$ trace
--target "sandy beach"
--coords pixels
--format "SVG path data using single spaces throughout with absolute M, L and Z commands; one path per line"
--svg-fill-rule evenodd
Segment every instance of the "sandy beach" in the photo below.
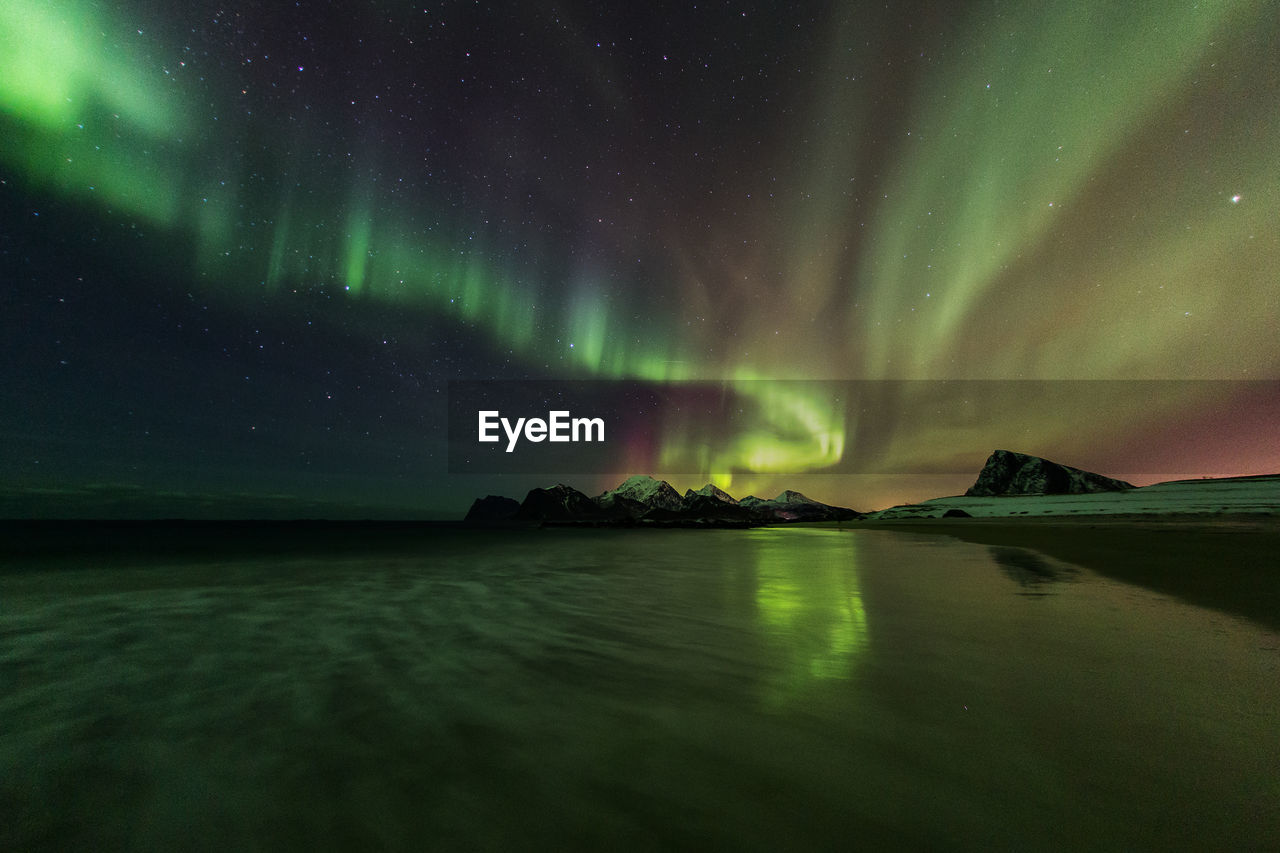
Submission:
M 1077 517 L 872 520 L 844 525 L 849 529 L 894 531 L 946 536 L 991 546 L 1029 549 L 1124 582 L 1138 584 L 1185 601 L 1253 619 L 1273 629 L 1280 628 L 1280 517 L 1257 515 L 1178 516 L 1109 516 Z

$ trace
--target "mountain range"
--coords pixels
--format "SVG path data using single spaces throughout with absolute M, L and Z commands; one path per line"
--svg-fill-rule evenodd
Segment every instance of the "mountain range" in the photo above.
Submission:
M 593 498 L 565 484 L 530 490 L 522 503 L 507 497 L 489 495 L 475 500 L 464 519 L 469 522 L 518 521 L 591 526 L 630 526 L 748 527 L 763 524 L 803 521 L 839 521 L 859 518 L 862 514 L 851 509 L 825 504 L 789 489 L 770 500 L 751 496 L 738 500 L 712 484 L 680 494 L 668 482 L 644 475 L 636 475 Z
M 943 497 L 866 513 L 820 503 L 790 489 L 769 500 L 750 495 L 739 500 L 712 484 L 680 495 L 668 482 L 641 475 L 628 478 L 616 487 L 592 498 L 564 484 L 531 490 L 523 501 L 492 495 L 475 500 L 465 518 L 469 522 L 516 522 L 592 526 L 745 527 L 801 521 L 894 520 L 922 518 L 1051 516 L 1060 515 L 1266 513 L 1280 513 L 1280 475 L 1173 481 L 1143 487 L 1024 453 L 997 449 L 990 455 L 974 483 L 963 496 Z

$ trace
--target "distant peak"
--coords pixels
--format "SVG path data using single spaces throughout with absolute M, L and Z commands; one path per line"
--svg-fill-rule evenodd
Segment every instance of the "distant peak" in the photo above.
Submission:
M 616 488 L 605 492 L 597 497 L 597 501 L 607 499 L 612 496 L 618 496 L 641 502 L 649 506 L 659 506 L 671 509 L 678 509 L 681 502 L 680 496 L 671 485 L 664 480 L 659 480 L 647 475 L 633 475 L 625 480 Z
M 731 504 L 738 504 L 739 502 L 726 492 L 713 484 L 709 483 L 696 491 L 691 489 L 687 490 L 685 494 L 686 499 L 694 495 L 698 495 L 713 498 Z

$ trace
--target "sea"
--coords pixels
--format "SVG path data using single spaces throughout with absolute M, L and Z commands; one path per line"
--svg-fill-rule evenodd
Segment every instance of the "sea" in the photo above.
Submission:
M 903 531 L 797 528 L 734 530 L 499 529 L 300 526 L 232 531 L 103 526 L 72 534 L 7 530 L 39 541 L 9 548 L 0 566 L 0 850 L 430 850 L 1277 849 L 1280 845 L 1280 636 L 1273 627 L 1031 551 Z

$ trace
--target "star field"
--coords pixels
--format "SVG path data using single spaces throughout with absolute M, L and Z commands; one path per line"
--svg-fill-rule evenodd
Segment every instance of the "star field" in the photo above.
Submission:
M 705 425 L 673 420 L 651 455 L 580 488 L 611 485 L 626 474 L 689 470 L 741 494 L 799 488 L 829 502 L 869 508 L 964 487 L 963 478 L 857 477 L 848 460 L 874 446 L 874 470 L 966 470 L 1003 445 L 1139 482 L 1161 475 L 1258 473 L 1280 468 L 1269 418 L 1274 392 L 1245 381 L 1278 380 L 1280 121 L 1271 103 L 1280 87 L 1277 16 L 1264 0 L 1200 4 L 811 3 L 609 4 L 192 3 L 164 10 L 147 3 L 13 2 L 0 11 L 0 247 L 5 513 L 278 514 L 435 514 L 460 512 L 474 495 L 547 483 L 484 481 L 445 473 L 442 412 L 449 379 L 722 380 L 760 419 L 708 451 Z M 905 394 L 898 421 L 857 417 L 810 384 L 756 383 L 760 380 L 1190 380 L 1156 401 L 1136 401 L 1125 423 L 1085 424 L 1069 413 L 1015 407 L 994 427 L 964 429 Z

